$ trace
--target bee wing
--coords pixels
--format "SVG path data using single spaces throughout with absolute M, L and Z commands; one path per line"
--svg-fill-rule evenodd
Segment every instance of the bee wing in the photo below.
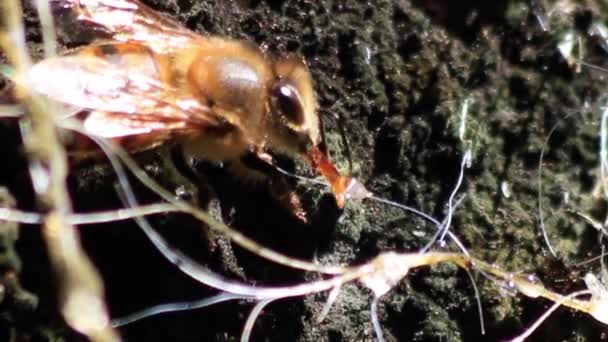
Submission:
M 103 151 L 95 138 L 103 138 L 112 142 L 131 153 L 144 151 L 174 140 L 182 134 L 192 134 L 192 132 L 185 131 L 180 128 L 176 130 L 170 123 L 159 123 L 154 126 L 147 125 L 146 121 L 139 121 L 124 113 L 113 113 L 98 111 L 81 111 L 73 116 L 80 123 L 75 125 L 71 120 L 61 121 L 62 127 L 78 133 L 64 136 L 64 141 L 71 161 L 76 162 L 92 158 L 98 158 L 103 156 Z
M 188 130 L 195 128 L 187 123 L 179 120 L 174 120 L 152 121 L 142 119 L 142 116 L 118 112 L 90 111 L 78 112 L 78 118 L 81 123 L 85 133 L 99 137 L 111 139 L 121 138 L 131 136 L 137 136 L 152 135 L 157 136 L 162 135 L 168 138 L 174 133 Z
M 200 36 L 186 28 L 178 22 L 162 15 L 136 0 L 50 0 L 57 6 L 72 10 L 76 14 L 77 20 L 90 23 L 104 31 L 111 39 L 124 42 L 129 41 L 145 42 L 150 45 L 157 51 L 164 51 L 187 44 L 193 39 L 201 38 Z
M 69 108 L 79 108 L 74 111 L 62 111 L 58 115 L 58 124 L 69 128 L 68 119 L 77 119 L 81 124 L 86 134 L 115 140 L 130 151 L 147 149 L 178 136 L 192 137 L 210 130 L 224 128 L 229 124 L 198 99 L 167 82 L 162 82 L 157 61 L 146 46 L 134 43 L 105 42 L 72 51 L 71 54 L 45 59 L 35 65 L 30 69 L 27 82 L 31 90 L 46 97 L 51 102 L 58 102 Z M 75 150 L 90 150 L 88 146 L 76 146 Z
M 179 124 L 185 127 L 219 126 L 222 122 L 206 105 L 190 97 L 185 97 L 178 91 L 160 80 L 153 60 L 143 58 L 138 66 L 132 63 L 121 63 L 118 56 L 99 56 L 81 51 L 75 54 L 45 59 L 32 67 L 29 73 L 29 86 L 35 92 L 45 96 L 51 100 L 92 111 L 120 113 L 123 120 L 132 120 L 138 127 L 144 121 L 149 127 L 157 123 L 167 123 L 172 128 Z M 97 46 L 88 46 L 84 48 L 94 52 Z M 114 43 L 117 49 L 123 43 Z

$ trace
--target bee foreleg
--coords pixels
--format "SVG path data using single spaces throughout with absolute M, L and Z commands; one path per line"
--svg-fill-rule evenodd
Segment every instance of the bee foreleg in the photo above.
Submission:
M 225 217 L 219 200 L 211 184 L 205 176 L 198 171 L 195 164 L 196 160 L 188 155 L 183 153 L 183 149 L 178 149 L 164 148 L 162 162 L 162 166 L 166 177 L 174 184 L 174 192 L 178 198 L 186 200 L 210 214 L 216 221 L 225 222 Z M 202 236 L 207 246 L 207 250 L 212 254 L 231 255 L 232 252 L 230 244 L 230 240 L 203 224 L 203 228 Z
M 202 184 L 197 184 L 185 174 L 187 173 L 180 170 L 178 164 L 180 164 L 179 156 L 173 154 L 170 147 L 166 148 L 163 148 L 161 152 L 161 165 L 164 179 L 169 182 L 176 199 L 180 200 L 184 200 L 192 204 L 197 207 L 201 207 L 201 204 L 205 205 L 207 203 L 201 203 L 200 186 Z M 196 179 L 196 183 L 201 183 L 200 179 Z M 203 184 L 206 188 L 209 184 Z M 205 192 L 208 189 L 204 189 Z
M 307 212 L 303 208 L 299 196 L 286 180 L 283 174 L 279 173 L 273 166 L 273 159 L 271 155 L 265 152 L 259 151 L 255 151 L 244 156 L 239 160 L 233 161 L 228 164 L 229 171 L 236 175 L 238 179 L 251 184 L 258 184 L 263 183 L 268 184 L 272 197 L 283 207 L 289 211 L 294 216 L 304 223 L 309 223 Z
M 226 166 L 227 170 L 234 175 L 237 180 L 243 183 L 251 186 L 255 186 L 259 184 L 267 183 L 270 179 L 270 175 L 263 170 L 261 170 L 256 167 L 252 167 L 242 160 L 235 160 L 227 163 Z M 246 157 L 250 160 L 249 156 Z
M 287 183 L 284 178 L 280 177 L 282 178 L 273 179 L 269 184 L 271 192 L 274 198 L 282 205 L 293 215 L 297 218 L 304 223 L 309 223 L 308 213 L 304 210 L 303 206 L 299 196 L 295 190 L 290 187 Z

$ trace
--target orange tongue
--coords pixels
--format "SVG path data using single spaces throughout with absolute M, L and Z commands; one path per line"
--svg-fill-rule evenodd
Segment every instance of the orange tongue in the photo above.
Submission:
M 350 177 L 340 175 L 334 165 L 329 160 L 325 154 L 320 151 L 317 147 L 313 147 L 308 153 L 307 156 L 311 164 L 312 168 L 325 177 L 331 186 L 339 208 L 343 208 L 345 204 L 345 194 L 347 186 L 350 181 Z

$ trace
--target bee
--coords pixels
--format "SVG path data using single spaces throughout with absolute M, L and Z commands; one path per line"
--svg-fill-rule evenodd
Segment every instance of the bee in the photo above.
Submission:
M 340 175 L 320 146 L 322 142 L 321 126 L 311 75 L 304 61 L 296 56 L 274 57 L 249 42 L 214 36 L 202 36 L 163 16 L 135 0 L 52 0 L 52 4 L 74 12 L 78 21 L 90 24 L 109 37 L 41 61 L 34 65 L 29 74 L 29 83 L 32 90 L 52 100 L 81 109 L 73 114 L 81 123 L 88 135 L 110 139 L 131 152 L 146 150 L 168 142 L 176 142 L 182 146 L 186 155 L 210 161 L 237 162 L 245 153 L 270 151 L 301 159 L 328 180 L 339 206 L 343 207 L 351 178 Z

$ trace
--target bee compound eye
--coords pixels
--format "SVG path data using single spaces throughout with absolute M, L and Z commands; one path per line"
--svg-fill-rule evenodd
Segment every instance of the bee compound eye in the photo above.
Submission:
M 304 110 L 302 101 L 300 95 L 292 85 L 281 82 L 273 89 L 273 100 L 275 109 L 291 124 L 300 125 L 304 122 Z

